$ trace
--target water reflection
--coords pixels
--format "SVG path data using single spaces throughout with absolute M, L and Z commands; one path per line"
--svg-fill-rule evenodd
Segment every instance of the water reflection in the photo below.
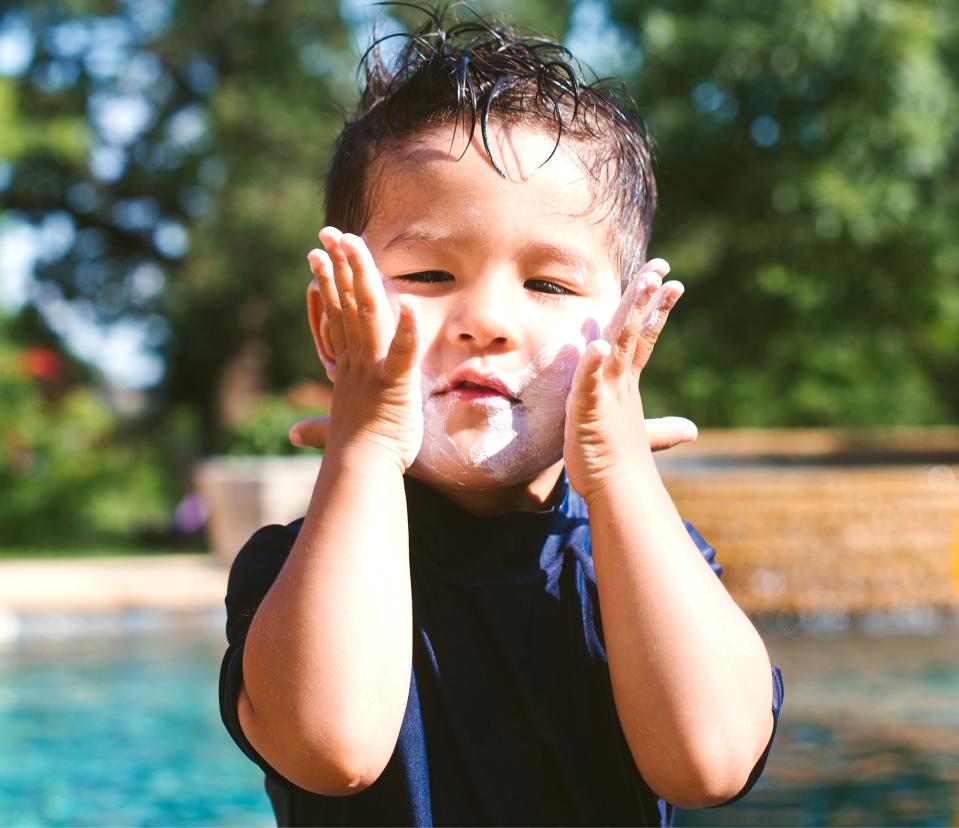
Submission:
M 932 633 L 869 634 L 862 626 L 822 635 L 786 635 L 774 632 L 763 633 L 772 657 L 783 669 L 787 690 L 779 735 L 762 780 L 744 801 L 724 808 L 678 814 L 677 826 L 842 825 L 954 825 L 959 811 L 959 665 L 956 627 L 954 620 L 941 619 L 940 629 Z

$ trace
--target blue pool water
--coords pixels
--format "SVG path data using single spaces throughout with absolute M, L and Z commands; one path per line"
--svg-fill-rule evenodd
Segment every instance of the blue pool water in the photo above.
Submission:
M 223 728 L 217 708 L 217 673 L 224 646 L 220 627 L 210 624 L 194 629 L 26 645 L 0 653 L 0 824 L 7 826 L 270 826 L 276 823 L 262 789 L 262 773 L 237 750 Z
M 217 674 L 224 647 L 221 623 L 215 618 L 193 626 L 23 643 L 0 648 L 0 824 L 7 826 L 271 826 L 275 823 L 262 787 L 262 774 L 237 750 L 223 729 L 217 707 Z M 731 807 L 679 814 L 678 826 L 791 825 L 955 825 L 959 815 L 959 648 L 955 626 L 920 634 L 833 631 L 820 635 L 763 633 L 772 656 L 785 672 L 787 694 L 780 732 L 764 778 L 746 800 Z
M 743 801 L 723 808 L 679 814 L 676 826 L 749 826 L 772 825 L 809 826 L 865 825 L 876 826 L 955 826 L 959 817 L 959 629 L 952 618 L 926 633 L 904 632 L 879 623 L 879 633 L 824 628 L 818 634 L 788 635 L 763 632 L 771 657 L 784 671 L 786 695 L 779 733 L 763 778 Z

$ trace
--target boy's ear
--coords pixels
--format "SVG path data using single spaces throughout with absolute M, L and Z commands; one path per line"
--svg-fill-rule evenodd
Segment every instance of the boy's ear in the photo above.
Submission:
M 315 279 L 309 283 L 307 291 L 307 308 L 310 327 L 317 351 L 331 382 L 335 382 L 336 364 L 334 351 L 329 326 L 329 322 L 320 297 L 318 284 Z

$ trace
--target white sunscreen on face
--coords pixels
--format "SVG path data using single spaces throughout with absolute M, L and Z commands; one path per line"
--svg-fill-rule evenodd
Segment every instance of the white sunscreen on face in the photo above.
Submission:
M 498 376 L 519 398 L 519 402 L 496 398 L 486 401 L 464 401 L 451 394 L 433 393 L 444 384 L 436 378 L 424 376 L 424 437 L 422 447 L 411 470 L 419 477 L 461 487 L 485 488 L 530 478 L 562 457 L 566 399 L 580 353 L 572 344 L 559 347 L 554 344 L 544 345 L 525 368 L 511 373 L 500 372 Z

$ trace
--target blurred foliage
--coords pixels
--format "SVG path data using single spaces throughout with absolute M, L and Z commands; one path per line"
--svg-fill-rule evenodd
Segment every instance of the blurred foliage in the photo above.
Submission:
M 228 431 L 226 442 L 226 453 L 233 455 L 297 455 L 322 452 L 293 446 L 288 437 L 289 428 L 299 420 L 317 413 L 304 411 L 302 407 L 292 405 L 281 395 L 264 395 L 253 410 L 239 423 Z
M 612 18 L 642 66 L 630 82 L 657 141 L 661 203 L 651 252 L 665 256 L 688 290 L 651 364 L 649 403 L 658 411 L 679 411 L 706 425 L 914 425 L 955 422 L 959 416 L 959 198 L 959 17 L 954 0 L 722 0 L 642 3 L 612 0 Z
M 872 425 L 946 423 L 959 417 L 959 191 L 954 184 L 959 152 L 959 21 L 953 0 L 593 0 L 556 2 L 475 3 L 570 41 L 600 73 L 623 73 L 656 138 L 661 202 L 651 253 L 667 257 L 688 289 L 651 364 L 644 390 L 648 412 L 691 415 L 700 425 Z M 369 8 L 360 2 L 316 3 L 303 0 L 47 0 L 5 4 L 0 32 L 19 31 L 31 50 L 21 70 L 0 78 L 0 205 L 8 217 L 57 228 L 63 243 L 45 250 L 38 267 L 38 305 L 61 297 L 108 320 L 139 318 L 166 362 L 166 374 L 152 397 L 158 422 L 184 408 L 198 421 L 198 451 L 225 449 L 231 384 L 241 372 L 249 389 L 270 393 L 321 375 L 304 317 L 305 251 L 312 246 L 323 214 L 322 181 L 332 142 L 356 96 L 357 47 L 367 41 Z M 383 20 L 385 29 L 420 19 L 410 8 L 396 7 Z M 233 445 L 266 446 L 270 440 L 233 436 Z M 257 435 L 274 414 L 261 414 L 248 433 Z M 274 445 L 285 447 L 286 421 Z
M 80 384 L 70 376 L 69 363 L 54 348 L 20 347 L 13 343 L 11 321 L 0 316 L 0 492 L 0 532 L 4 547 L 21 543 L 67 543 L 70 547 L 87 542 L 117 541 L 169 523 L 172 486 L 160 444 L 141 440 L 133 423 L 124 424 L 88 384 Z

